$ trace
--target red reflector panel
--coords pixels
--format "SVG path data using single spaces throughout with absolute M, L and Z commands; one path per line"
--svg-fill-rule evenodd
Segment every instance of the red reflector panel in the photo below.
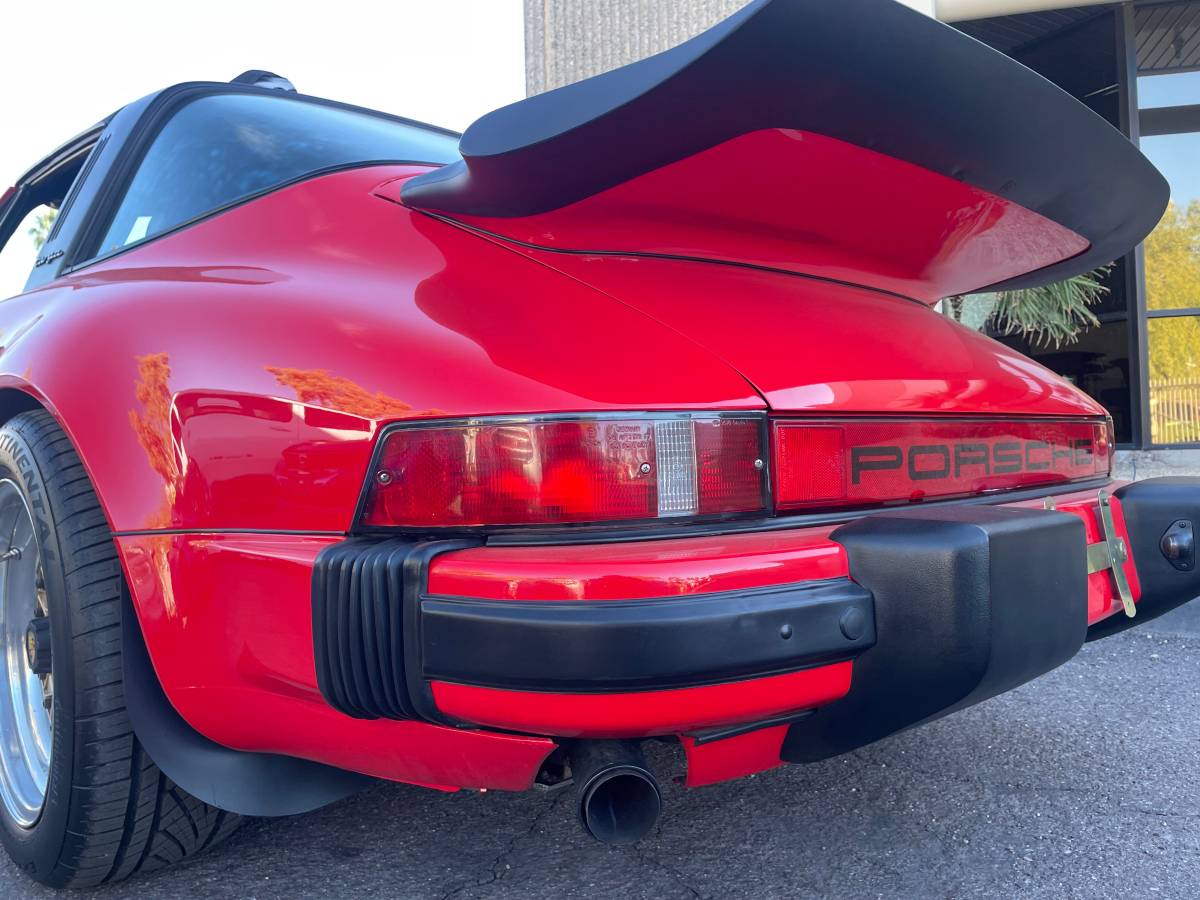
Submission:
M 363 524 L 384 527 L 456 527 L 632 521 L 671 516 L 693 516 L 763 511 L 765 507 L 761 441 L 761 419 L 675 416 L 621 420 L 611 418 L 398 428 L 387 434 L 372 478 Z
M 1110 473 L 1112 444 L 1106 422 L 985 422 L 910 420 L 806 423 L 778 420 L 773 427 L 776 506 L 780 509 L 886 505 L 1064 483 L 1106 476 Z
M 699 515 L 727 514 L 764 509 L 763 482 L 765 459 L 762 449 L 762 424 L 757 420 L 727 418 L 695 421 L 694 427 L 697 480 L 697 510 Z
M 795 427 L 776 425 L 775 453 L 776 479 L 787 477 L 785 491 L 780 483 L 779 497 L 803 498 L 808 502 L 828 501 L 839 502 L 846 498 L 846 474 L 843 462 L 846 438 L 844 429 L 840 426 L 815 426 Z

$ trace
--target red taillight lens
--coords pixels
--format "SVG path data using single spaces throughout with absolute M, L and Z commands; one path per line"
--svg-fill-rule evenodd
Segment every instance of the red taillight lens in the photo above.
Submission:
M 773 423 L 776 508 L 780 510 L 832 507 L 867 507 L 978 494 L 986 492 L 1055 484 L 1106 476 L 1111 468 L 1112 443 L 1107 423 L 1086 421 L 1056 422 L 860 421 L 810 423 L 784 420 Z
M 403 427 L 387 433 L 374 473 L 364 512 L 364 524 L 375 527 L 456 527 L 604 522 L 749 513 L 765 511 L 762 419 L 749 417 L 681 415 L 657 418 L 607 418 Z

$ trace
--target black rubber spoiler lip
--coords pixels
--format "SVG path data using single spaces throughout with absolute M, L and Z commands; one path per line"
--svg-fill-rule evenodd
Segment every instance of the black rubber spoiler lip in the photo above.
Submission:
M 684 44 L 634 64 L 503 107 L 474 122 L 461 139 L 462 161 L 412 179 L 403 188 L 402 199 L 410 206 L 444 213 L 509 218 L 546 213 L 746 133 L 775 127 L 809 131 L 867 148 L 964 182 L 1032 210 L 1084 237 L 1092 246 L 1082 254 L 981 289 L 1025 288 L 1080 274 L 1121 257 L 1153 230 L 1166 206 L 1170 189 L 1161 175 L 1127 138 L 1091 110 L 1033 71 L 952 28 L 890 0 L 755 0 L 741 11 Z

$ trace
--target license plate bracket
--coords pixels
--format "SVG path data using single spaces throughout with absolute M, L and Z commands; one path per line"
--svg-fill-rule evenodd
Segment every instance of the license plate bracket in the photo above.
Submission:
M 1111 571 L 1114 581 L 1125 615 L 1129 618 L 1135 618 L 1137 611 L 1131 588 L 1123 566 L 1129 560 L 1129 549 L 1124 539 L 1117 532 L 1111 506 L 1111 496 L 1105 491 L 1101 491 L 1098 496 L 1098 518 L 1104 540 L 1087 546 L 1088 574 Z

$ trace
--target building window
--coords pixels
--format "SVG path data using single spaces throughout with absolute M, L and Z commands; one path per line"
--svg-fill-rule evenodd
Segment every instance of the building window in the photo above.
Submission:
M 1186 105 L 1200 102 L 1200 71 L 1148 76 L 1138 78 L 1139 105 L 1142 110 Z
M 1193 315 L 1150 318 L 1148 325 L 1152 441 L 1158 444 L 1200 443 L 1200 317 Z
M 1115 433 L 1118 443 L 1130 444 L 1133 425 L 1132 419 L 1129 353 L 1129 322 L 1123 312 L 1113 314 L 1104 312 L 1104 306 L 1124 303 L 1120 270 L 1123 260 L 1106 281 L 1113 290 L 1097 309 L 1102 324 L 1083 331 L 1075 342 L 1059 347 L 1039 347 L 1023 336 L 992 335 L 1000 341 L 1058 373 L 1098 401 L 1113 416 Z
M 956 27 L 1042 74 L 1134 139 L 1171 184 L 1172 204 L 1155 232 L 1145 241 L 1144 254 L 1134 251 L 1117 261 L 1105 281 L 1110 291 L 1094 309 L 1100 324 L 1081 333 L 1077 341 L 1062 347 L 1034 347 L 1022 338 L 996 337 L 1055 370 L 1105 405 L 1113 415 L 1118 445 L 1140 449 L 1164 445 L 1200 447 L 1200 0 L 1136 0 L 1129 2 L 1029 13 L 963 22 Z
M 1163 218 L 1144 244 L 1144 275 L 1147 316 L 1148 397 L 1152 443 L 1157 445 L 1200 444 L 1200 79 L 1197 72 L 1141 77 L 1138 84 L 1143 130 L 1141 149 L 1165 176 L 1171 187 L 1171 202 Z

